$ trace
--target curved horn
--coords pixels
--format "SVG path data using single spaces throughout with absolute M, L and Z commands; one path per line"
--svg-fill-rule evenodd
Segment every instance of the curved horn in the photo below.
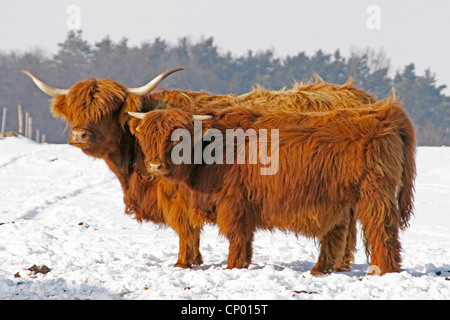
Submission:
M 49 86 L 37 77 L 32 73 L 26 70 L 22 70 L 21 72 L 31 78 L 38 88 L 47 94 L 54 97 L 58 95 L 66 95 L 69 91 L 69 89 L 61 89 Z
M 144 118 L 146 114 L 147 113 L 137 112 L 132 112 L 130 111 L 127 113 L 134 117 L 141 119 L 145 119 Z
M 195 121 L 201 121 L 208 120 L 212 118 L 212 115 L 192 115 L 192 119 Z
M 135 88 L 127 88 L 127 92 L 135 94 L 141 96 L 149 94 L 152 91 L 168 76 L 173 73 L 179 71 L 184 70 L 184 68 L 175 68 L 177 69 L 172 69 L 164 72 L 159 75 L 152 80 L 150 82 L 143 86 Z

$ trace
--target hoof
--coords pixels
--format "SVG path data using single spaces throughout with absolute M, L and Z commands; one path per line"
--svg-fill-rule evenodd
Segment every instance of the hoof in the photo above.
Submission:
M 382 271 L 381 270 L 377 265 L 371 265 L 366 275 L 382 275 Z
M 317 269 L 319 268 L 314 268 L 310 270 L 311 275 L 315 276 L 318 275 L 324 275 L 332 273 L 334 271 L 336 271 L 334 269 L 330 268 L 324 271 L 322 270 Z
M 244 263 L 244 264 L 236 266 L 232 266 L 228 265 L 227 268 L 228 269 L 235 269 L 233 268 L 240 269 L 247 269 L 249 267 L 249 263 Z
M 202 256 L 200 256 L 196 258 L 192 261 L 191 260 L 191 264 L 195 265 L 199 265 L 198 266 L 203 264 L 203 261 Z
M 334 268 L 334 271 L 339 272 L 346 272 L 351 271 L 351 270 L 350 266 L 345 265 L 341 265 L 339 266 Z
M 174 266 L 175 267 L 186 269 L 191 268 L 191 264 L 177 262 Z

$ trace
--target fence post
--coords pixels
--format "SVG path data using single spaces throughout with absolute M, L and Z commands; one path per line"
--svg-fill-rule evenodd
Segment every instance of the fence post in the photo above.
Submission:
M 33 130 L 33 126 L 32 119 L 29 115 L 28 120 L 28 138 L 31 139 L 32 139 Z
M 42 142 L 41 140 L 42 143 L 46 143 L 46 134 L 42 134 L 42 140 L 41 138 Z
M 1 134 L 4 134 L 5 133 L 6 125 L 6 119 L 7 109 L 5 106 L 3 109 L 3 116 L 2 121 Z
M 18 132 L 23 135 L 23 116 L 22 105 L 20 104 L 18 104 Z
M 25 128 L 24 135 L 27 139 L 28 137 L 28 123 L 29 113 L 27 112 L 25 112 Z

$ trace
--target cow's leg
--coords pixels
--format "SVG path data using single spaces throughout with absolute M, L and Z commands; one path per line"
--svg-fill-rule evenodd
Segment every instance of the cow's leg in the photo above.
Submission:
M 248 268 L 251 262 L 252 250 L 253 232 L 247 232 L 249 233 L 231 234 L 227 235 L 230 243 L 229 247 L 228 264 L 227 269 L 237 268 Z
M 179 248 L 178 259 L 174 267 L 186 268 L 190 268 L 191 266 L 191 258 L 192 250 L 190 245 L 189 236 L 188 234 L 181 232 L 183 231 L 178 228 L 178 226 L 170 226 L 178 233 L 179 239 Z
M 179 248 L 178 259 L 174 267 L 186 268 L 190 268 L 191 267 L 190 256 L 191 252 L 187 241 L 180 236 L 179 237 Z
M 345 250 L 343 256 L 335 262 L 334 269 L 336 271 L 351 271 L 350 265 L 354 260 L 354 254 L 356 250 L 357 234 L 357 221 L 354 216 L 354 213 L 352 209 L 350 209 L 350 220 L 348 223 L 346 242 Z
M 198 229 L 195 233 L 194 231 L 192 242 L 192 247 L 191 264 L 195 265 L 199 265 L 203 264 L 203 260 L 202 256 L 200 252 L 200 239 L 201 229 Z
M 395 189 L 389 187 L 389 184 L 385 184 L 385 188 L 376 188 L 376 186 L 369 191 L 365 192 L 361 192 L 361 198 L 356 207 L 356 217 L 361 220 L 362 227 L 368 246 L 371 251 L 371 268 L 368 274 L 383 274 L 391 272 L 399 272 L 401 261 L 401 246 L 398 235 L 400 223 L 400 216 L 396 204 L 395 193 Z M 391 183 L 390 186 L 396 186 Z
M 202 256 L 200 252 L 200 236 L 202 228 L 202 223 L 195 223 L 185 212 L 179 212 L 177 216 L 173 215 L 174 219 L 167 219 L 169 224 L 179 236 L 179 249 L 178 260 L 174 267 L 188 268 L 194 265 L 199 265 L 203 263 Z
M 229 240 L 228 269 L 237 268 L 247 268 L 251 262 L 252 256 L 252 244 L 254 236 L 255 227 L 253 218 L 253 214 L 248 213 L 252 210 L 250 206 L 240 202 L 236 201 L 232 203 L 225 201 L 221 203 L 219 210 L 218 208 L 217 223 L 221 233 L 225 235 Z
M 199 265 L 203 263 L 201 255 L 199 249 L 199 244 L 200 234 L 201 230 L 197 228 L 191 228 L 187 234 L 179 233 L 179 249 L 178 260 L 174 267 L 189 268 L 193 265 Z
M 174 267 L 188 268 L 194 265 L 199 265 L 203 263 L 199 248 L 200 236 L 204 221 L 190 206 L 185 192 L 177 192 L 180 190 L 178 185 L 169 183 L 158 183 L 158 205 L 163 214 L 165 222 L 179 235 L 179 252 L 177 261 Z
M 312 275 L 324 274 L 329 273 L 335 270 L 335 266 L 343 257 L 345 252 L 347 240 L 348 228 L 348 222 L 346 221 L 338 225 L 337 225 L 320 239 L 321 248 L 318 261 L 314 267 L 310 271 Z
M 399 272 L 401 264 L 401 246 L 398 235 L 398 227 L 388 221 L 384 225 L 367 227 L 363 225 L 363 230 L 369 246 L 371 250 L 371 267 L 368 273 L 370 275 L 381 275 L 392 272 Z

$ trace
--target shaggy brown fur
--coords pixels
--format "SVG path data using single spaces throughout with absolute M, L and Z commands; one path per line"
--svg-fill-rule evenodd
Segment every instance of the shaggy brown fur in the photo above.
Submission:
M 291 89 L 284 89 L 277 91 L 271 91 L 258 86 L 248 93 L 239 96 L 231 94 L 225 95 L 212 95 L 208 93 L 187 91 L 162 91 L 148 96 L 143 99 L 136 99 L 136 96 L 132 95 L 127 99 L 128 111 L 147 111 L 145 105 L 151 105 L 155 109 L 166 109 L 166 107 L 171 107 L 187 109 L 193 111 L 204 108 L 243 107 L 260 109 L 290 110 L 295 112 L 302 111 L 323 111 L 358 107 L 362 105 L 375 102 L 374 98 L 364 91 L 353 87 L 353 79 L 349 78 L 347 82 L 342 85 L 336 85 L 325 82 L 316 76 L 315 81 L 304 83 L 296 82 Z
M 204 121 L 204 130 L 212 128 L 219 129 L 224 135 L 227 128 L 256 129 L 279 129 L 279 143 L 275 146 L 279 152 L 279 172 L 274 175 L 260 175 L 262 165 L 212 164 L 185 164 L 175 165 L 171 160 L 170 153 L 173 146 L 170 136 L 173 130 L 180 128 L 188 129 L 193 138 L 193 127 L 192 114 L 181 110 L 157 110 L 148 113 L 144 120 L 134 119 L 130 124 L 144 151 L 147 161 L 160 164 L 163 179 L 187 186 L 190 191 L 190 200 L 193 206 L 216 224 L 230 242 L 228 268 L 246 268 L 251 262 L 253 233 L 259 229 L 271 230 L 277 228 L 317 238 L 325 248 L 312 271 L 313 275 L 333 269 L 344 253 L 348 226 L 352 218 L 350 208 L 355 214 L 355 218 L 360 221 L 371 252 L 371 265 L 379 267 L 381 274 L 400 271 L 401 247 L 398 236 L 399 230 L 407 226 L 413 207 L 413 183 L 415 175 L 415 140 L 413 126 L 407 115 L 393 96 L 392 98 L 364 108 L 293 114 L 285 111 L 259 111 L 242 108 L 204 111 L 215 116 L 212 120 Z M 139 132 L 133 129 L 139 125 Z
M 352 79 L 341 85 L 333 85 L 319 80 L 305 84 L 296 83 L 292 89 L 284 89 L 280 91 L 267 91 L 259 87 L 244 95 L 216 95 L 200 92 L 165 90 L 142 97 L 132 94 L 128 94 L 125 87 L 111 80 L 101 80 L 89 79 L 75 84 L 70 90 L 68 94 L 55 97 L 51 109 L 54 116 L 64 118 L 72 127 L 72 131 L 81 130 L 86 136 L 86 141 L 82 143 L 75 142 L 70 138 L 69 143 L 81 148 L 86 154 L 103 159 L 117 176 L 122 185 L 127 213 L 134 216 L 138 221 L 148 221 L 171 226 L 180 237 L 180 251 L 176 266 L 183 267 L 203 263 L 199 248 L 199 238 L 205 220 L 188 206 L 184 191 L 177 184 L 149 175 L 146 170 L 141 148 L 130 131 L 128 125 L 129 116 L 126 111 L 144 112 L 157 109 L 185 109 L 191 111 L 205 109 L 244 106 L 257 109 L 274 108 L 295 111 L 318 111 L 336 108 L 355 108 L 367 102 L 372 102 L 373 98 L 363 91 L 353 88 Z M 344 232 L 349 235 L 343 246 L 347 248 L 339 264 L 335 266 L 335 270 L 348 270 L 353 257 L 356 241 L 356 222 L 352 221 Z

